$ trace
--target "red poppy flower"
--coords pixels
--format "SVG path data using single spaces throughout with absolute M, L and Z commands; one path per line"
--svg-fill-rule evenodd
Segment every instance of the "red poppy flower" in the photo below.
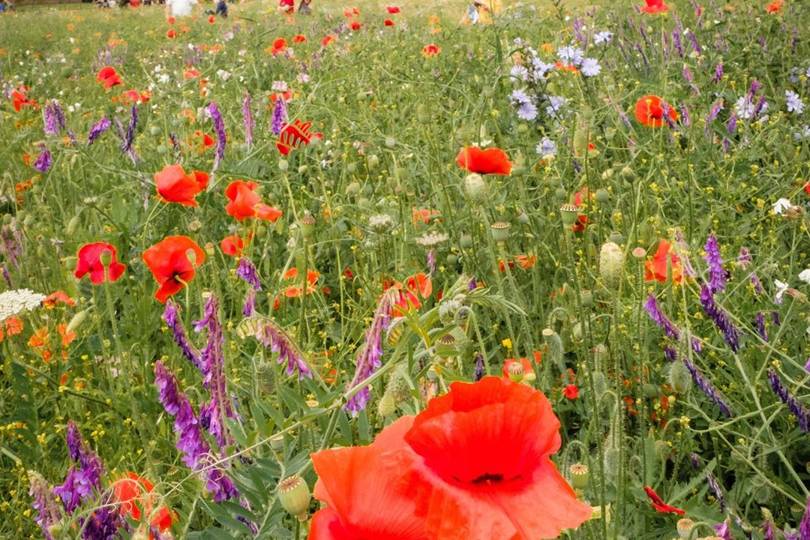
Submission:
M 195 130 L 192 135 L 191 140 L 191 145 L 196 146 L 199 152 L 203 152 L 210 149 L 214 147 L 216 141 L 214 137 L 200 130 Z
M 27 90 L 24 86 L 12 91 L 12 104 L 15 112 L 20 112 L 21 108 L 29 107 L 35 109 L 37 108 L 37 101 L 27 98 Z
M 505 359 L 502 369 L 502 375 L 507 378 L 515 382 L 530 381 L 534 381 L 536 377 L 533 367 L 529 359 L 525 357 L 518 358 L 520 359 L 509 358 Z
M 313 122 L 303 122 L 300 120 L 295 120 L 292 124 L 288 124 L 283 128 L 276 145 L 279 152 L 283 155 L 288 155 L 292 150 L 301 146 L 309 144 L 313 138 L 322 139 L 322 133 L 310 133 L 310 128 Z
M 207 187 L 209 178 L 207 173 L 199 171 L 193 171 L 187 175 L 180 164 L 166 166 L 159 172 L 154 174 L 154 179 L 159 197 L 166 202 L 172 202 L 187 206 L 193 207 L 197 206 L 196 196 Z
M 400 8 L 397 6 L 387 6 L 386 9 L 389 14 L 396 14 L 400 13 Z
M 660 513 L 672 513 L 681 516 L 685 514 L 684 510 L 666 504 L 656 492 L 649 486 L 645 486 L 644 489 L 645 492 L 651 500 L 652 505 L 655 510 Z
M 537 255 L 515 255 L 515 261 L 522 269 L 526 270 L 530 269 L 534 267 L 537 261 Z
M 171 16 L 167 18 L 167 22 L 170 26 L 171 25 L 175 24 L 176 20 L 175 17 Z
M 784 2 L 783 0 L 774 0 L 766 6 L 766 11 L 770 14 L 774 14 L 778 13 L 782 10 Z
M 806 182 L 803 188 L 806 194 L 809 195 L 810 195 L 810 182 Z
M 296 34 L 293 38 L 293 42 L 296 43 L 303 43 L 307 41 L 307 39 L 305 35 L 301 34 Z
M 395 281 L 388 287 L 384 289 L 394 288 L 399 290 L 399 296 L 392 310 L 392 315 L 396 317 L 403 316 L 412 310 L 418 310 L 421 306 L 420 298 L 425 299 L 429 298 L 432 293 L 432 281 L 429 276 L 423 273 L 419 273 L 407 278 L 404 285 Z
M 184 79 L 188 80 L 196 78 L 200 76 L 201 72 L 193 68 L 189 68 L 189 69 L 184 70 L 183 75 Z
M 229 235 L 222 239 L 220 243 L 220 248 L 224 254 L 234 257 L 241 257 L 245 244 L 244 240 L 239 235 Z
M 97 82 L 101 83 L 105 89 L 109 89 L 115 86 L 122 84 L 122 80 L 117 72 L 114 67 L 108 66 L 99 70 L 97 74 Z
M 645 262 L 645 281 L 658 281 L 663 283 L 667 281 L 668 270 L 668 266 L 671 266 L 671 271 L 672 281 L 676 283 L 681 283 L 683 278 L 682 266 L 679 258 L 672 250 L 671 244 L 666 239 L 661 239 L 656 252 L 653 257 Z
M 425 45 L 422 50 L 422 55 L 426 57 L 432 57 L 437 55 L 441 52 L 441 48 L 437 45 L 432 43 L 431 44 Z
M 361 29 L 362 28 L 362 24 L 358 21 L 353 21 L 350 25 L 350 29 L 353 31 L 357 31 Z
M 184 288 L 186 284 L 193 280 L 197 268 L 204 263 L 206 257 L 205 253 L 195 241 L 186 236 L 169 236 L 144 251 L 142 257 L 159 286 L 154 297 L 162 303 Z
M 215 16 L 214 15 L 210 15 L 208 18 L 209 25 L 210 24 L 215 24 L 216 20 Z
M 127 472 L 126 477 L 113 482 L 112 487 L 114 502 L 118 504 L 118 511 L 122 516 L 131 518 L 136 521 L 141 521 L 142 517 L 151 517 L 150 525 L 162 532 L 168 530 L 172 524 L 172 516 L 170 510 L 164 506 L 153 513 L 153 507 L 156 499 L 153 493 L 153 484 L 145 478 L 139 476 L 133 472 Z
M 173 29 L 169 29 L 166 33 L 166 37 L 169 39 L 175 39 L 177 34 L 175 33 L 177 32 Z
M 579 391 L 578 387 L 574 384 L 568 384 L 563 390 L 563 394 L 567 399 L 572 400 L 576 400 L 579 396 Z
M 131 89 L 124 92 L 123 96 L 122 96 L 124 100 L 133 104 L 137 104 L 146 103 L 150 100 L 151 96 L 150 92 L 140 92 L 134 89 Z
M 673 122 L 678 120 L 679 116 L 677 111 L 659 97 L 654 95 L 647 95 L 640 98 L 635 105 L 635 117 L 639 123 L 645 126 L 652 127 L 662 127 L 665 121 L 664 117 L 666 108 L 666 116 Z
M 483 174 L 510 175 L 512 166 L 507 154 L 501 149 L 494 147 L 483 150 L 474 146 L 461 148 L 456 158 L 456 162 L 461 168 L 474 173 Z
M 332 43 L 336 38 L 335 36 L 330 34 L 326 36 L 322 39 L 321 44 L 324 48 L 325 47 Z
M 665 13 L 669 11 L 669 6 L 665 4 L 664 0 L 645 0 L 645 5 L 640 8 L 641 11 L 648 14 L 652 14 Z
M 287 44 L 286 39 L 282 38 L 278 38 L 274 40 L 270 51 L 273 56 L 283 53 L 287 49 Z
M 407 492 L 417 500 L 417 515 L 424 518 L 430 537 L 446 540 L 491 540 L 556 538 L 563 529 L 575 528 L 591 517 L 592 508 L 576 499 L 574 492 L 559 473 L 549 457 L 560 449 L 559 422 L 545 396 L 531 387 L 498 377 L 487 377 L 476 383 L 453 383 L 448 394 L 431 400 L 425 410 L 417 416 L 404 438 L 410 452 L 403 453 L 402 466 L 413 470 Z
M 343 13 L 345 17 L 349 18 L 351 17 L 358 16 L 360 15 L 360 11 L 358 7 L 353 7 L 349 8 L 345 8 Z
M 257 218 L 275 223 L 283 214 L 280 210 L 262 203 L 261 198 L 255 191 L 258 186 L 255 182 L 248 182 L 241 180 L 235 180 L 228 185 L 225 190 L 225 195 L 230 201 L 226 206 L 226 212 L 239 221 L 249 218 Z
M 384 26 L 389 27 L 395 26 L 395 24 L 393 20 L 389 19 L 385 19 L 384 22 Z
M 89 274 L 92 283 L 97 285 L 108 281 L 113 282 L 117 281 L 125 271 L 125 265 L 117 261 L 117 251 L 114 245 L 102 242 L 84 244 L 78 251 L 77 256 L 78 262 L 74 275 L 77 279 L 81 279 L 84 275 Z M 106 253 L 110 260 L 107 267 L 101 260 L 101 257 Z

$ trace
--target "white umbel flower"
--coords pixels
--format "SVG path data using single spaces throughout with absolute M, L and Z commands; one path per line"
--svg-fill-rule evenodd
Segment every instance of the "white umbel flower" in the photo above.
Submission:
M 16 290 L 11 290 L 0 293 L 0 321 L 23 312 L 39 307 L 46 296 L 32 291 L 29 289 L 18 289 Z

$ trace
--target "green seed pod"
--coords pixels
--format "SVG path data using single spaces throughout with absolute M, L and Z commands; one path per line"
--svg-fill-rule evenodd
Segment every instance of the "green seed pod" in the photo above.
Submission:
M 468 234 L 462 234 L 459 241 L 459 244 L 461 248 L 468 248 L 472 247 L 473 243 L 472 236 Z
M 608 240 L 613 243 L 617 244 L 621 244 L 624 243 L 624 237 L 622 233 L 615 231 L 613 231 L 609 236 Z
M 167 145 L 163 144 L 157 146 L 157 152 L 162 155 L 168 154 L 169 150 L 169 149 Z
M 399 365 L 394 371 L 386 387 L 385 392 L 392 395 L 397 405 L 406 401 L 411 398 L 411 389 L 408 383 L 404 365 Z
M 374 154 L 368 156 L 367 161 L 367 166 L 369 170 L 370 171 L 371 171 L 375 170 L 378 166 L 380 161 L 378 156 Z
M 528 215 L 525 211 L 521 211 L 517 218 L 517 221 L 522 224 L 527 225 L 530 223 L 530 219 Z
M 623 178 L 628 181 L 632 181 L 635 177 L 635 172 L 628 164 L 621 169 L 620 173 Z
M 458 256 L 452 253 L 449 253 L 446 259 L 448 266 L 455 266 L 458 262 Z
M 571 480 L 571 484 L 574 489 L 583 490 L 588 487 L 589 479 L 589 469 L 586 464 L 576 463 L 569 467 L 569 471 Z
M 601 204 L 606 204 L 610 202 L 610 193 L 605 189 L 601 188 L 596 191 L 596 200 Z
M 313 216 L 307 213 L 301 218 L 300 223 L 302 234 L 306 238 L 311 237 L 314 231 L 315 226 L 316 222 Z
M 284 436 L 280 434 L 276 434 L 270 438 L 270 443 L 271 449 L 275 452 L 279 452 L 283 451 L 284 447 Z
M 149 129 L 149 133 L 153 136 L 155 136 L 161 133 L 161 131 L 160 127 L 156 126 L 151 126 Z
M 678 535 L 681 540 L 686 540 L 691 537 L 691 533 L 695 525 L 694 521 L 688 518 L 683 518 L 677 521 L 676 527 Z
M 600 248 L 599 265 L 600 276 L 605 284 L 607 286 L 614 289 L 619 287 L 623 274 L 625 260 L 624 253 L 616 243 L 612 242 L 607 242 Z
M 642 391 L 645 397 L 650 398 L 655 398 L 659 397 L 660 393 L 658 387 L 650 383 L 645 383 L 642 387 Z
M 683 394 L 689 391 L 692 384 L 692 378 L 690 373 L 684 364 L 679 361 L 675 361 L 670 366 L 668 376 L 668 380 L 670 385 L 676 393 Z
M 561 187 L 559 187 L 555 190 L 554 194 L 556 199 L 559 200 L 565 200 L 567 196 L 567 193 L 565 189 Z
M 564 225 L 571 226 L 575 224 L 578 218 L 579 210 L 575 205 L 566 203 L 561 206 L 560 209 L 561 217 Z
M 490 227 L 493 238 L 496 242 L 505 242 L 509 237 L 509 230 L 511 226 L 509 223 L 500 221 L 498 222 L 492 223 Z
M 352 182 L 346 186 L 346 190 L 345 190 L 348 195 L 355 195 L 359 193 L 361 188 L 360 184 L 358 182 L 354 181 Z
M 307 512 L 311 498 L 310 490 L 306 482 L 296 474 L 282 480 L 278 486 L 278 498 L 281 505 L 288 513 L 296 517 L 301 521 L 307 520 Z

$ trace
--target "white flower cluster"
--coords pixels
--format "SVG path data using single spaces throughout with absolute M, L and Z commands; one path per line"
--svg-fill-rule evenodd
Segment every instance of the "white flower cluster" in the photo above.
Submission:
M 29 289 L 18 289 L 16 290 L 11 290 L 0 293 L 0 321 L 4 320 L 7 318 L 35 308 L 39 307 L 46 296 L 32 291 Z

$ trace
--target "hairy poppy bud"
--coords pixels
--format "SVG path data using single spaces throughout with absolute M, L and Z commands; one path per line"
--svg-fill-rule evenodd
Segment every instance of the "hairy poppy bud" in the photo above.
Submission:
M 77 214 L 71 218 L 68 223 L 66 229 L 66 236 L 73 236 L 79 224 L 80 220 L 80 216 L 81 215 Z
M 588 487 L 589 475 L 589 469 L 586 464 L 576 463 L 569 467 L 569 471 L 571 479 L 571 484 L 574 489 L 583 490 Z
M 619 449 L 613 446 L 610 446 L 604 450 L 604 473 L 610 477 L 615 477 L 619 470 L 620 462 L 620 454 Z
M 310 503 L 311 495 L 307 483 L 296 474 L 282 480 L 278 486 L 278 498 L 281 505 L 287 512 L 296 517 L 301 521 L 305 521 L 307 517 L 307 511 Z
M 600 275 L 606 286 L 613 288 L 617 288 L 623 275 L 624 264 L 625 260 L 624 253 L 620 247 L 615 242 L 607 242 L 600 248 L 599 267 Z
M 278 166 L 281 171 L 287 171 L 289 167 L 289 165 L 288 161 L 284 159 L 280 159 L 278 163 Z
M 372 171 L 376 169 L 379 164 L 379 158 L 376 154 L 372 154 L 368 156 L 367 161 L 367 166 L 370 171 Z
M 393 415 L 396 411 L 396 402 L 393 396 L 389 393 L 385 392 L 381 398 L 378 403 L 378 414 L 382 417 L 387 417 Z
M 596 191 L 596 199 L 599 203 L 603 204 L 607 204 L 610 200 L 610 193 L 605 189 L 601 188 Z
M 82 310 L 74 315 L 69 322 L 66 328 L 66 334 L 69 334 L 75 331 L 82 323 L 85 320 L 89 310 Z
M 679 361 L 674 361 L 670 367 L 668 377 L 670 385 L 675 392 L 682 394 L 688 391 L 692 384 L 692 377 L 685 365 Z
M 389 148 L 392 148 L 396 146 L 396 139 L 390 136 L 385 138 L 385 146 Z
M 633 169 L 628 165 L 625 165 L 620 172 L 621 176 L 625 179 L 629 181 L 630 181 L 635 177 L 635 173 Z
M 470 248 L 473 244 L 472 236 L 468 234 L 462 234 L 459 241 L 459 244 L 461 248 Z
M 464 188 L 465 192 L 469 198 L 475 201 L 483 201 L 488 196 L 488 187 L 486 182 L 480 174 L 473 173 L 466 176 L 464 180 Z
M 494 240 L 499 243 L 505 242 L 509 237 L 509 230 L 511 226 L 509 223 L 499 221 L 494 223 L 490 225 L 491 232 Z
M 560 370 L 561 373 L 565 371 L 565 365 L 563 359 L 564 350 L 561 338 L 552 328 L 547 328 L 542 331 L 542 335 L 548 350 L 548 358 L 556 364 Z

